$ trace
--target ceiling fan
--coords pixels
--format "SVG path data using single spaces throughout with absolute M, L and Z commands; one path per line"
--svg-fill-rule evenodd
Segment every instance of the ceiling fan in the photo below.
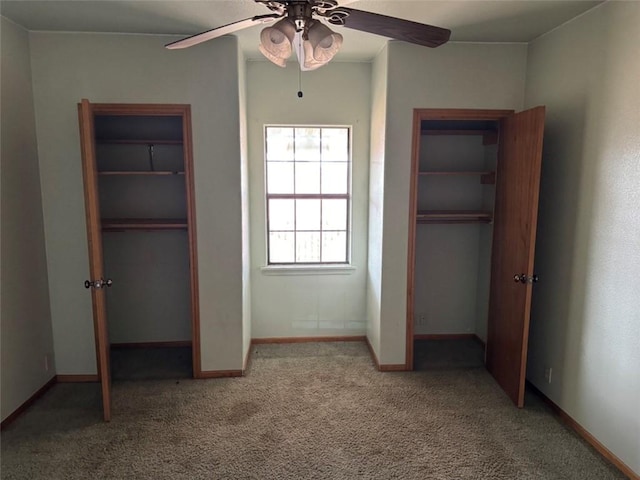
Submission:
M 269 9 L 272 13 L 256 16 L 212 29 L 166 45 L 167 49 L 179 49 L 188 47 L 259 24 L 276 23 L 263 29 L 260 36 L 260 50 L 270 61 L 284 68 L 287 60 L 295 49 L 301 70 L 313 70 L 328 63 L 339 50 L 343 40 L 342 35 L 334 32 L 324 23 L 380 35 L 432 48 L 446 43 L 449 39 L 451 32 L 447 29 L 375 13 L 343 7 L 355 0 L 265 0 L 253 0 Z

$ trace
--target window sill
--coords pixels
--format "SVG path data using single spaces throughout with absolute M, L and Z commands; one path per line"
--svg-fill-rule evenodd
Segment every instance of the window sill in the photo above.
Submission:
M 352 265 L 273 265 L 265 266 L 260 268 L 262 274 L 267 275 L 350 275 L 356 272 L 356 267 Z

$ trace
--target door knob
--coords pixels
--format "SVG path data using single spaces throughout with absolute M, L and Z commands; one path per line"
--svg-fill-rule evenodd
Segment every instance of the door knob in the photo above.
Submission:
M 112 279 L 109 279 L 105 280 L 101 278 L 101 279 L 93 281 L 87 280 L 85 280 L 84 285 L 87 289 L 91 287 L 98 289 L 106 287 L 111 287 L 113 283 Z
M 530 284 L 537 283 L 539 279 L 538 275 L 535 274 L 531 276 L 528 276 L 524 273 L 520 274 L 517 274 L 513 277 L 515 282 L 517 283 L 519 282 L 523 284 Z

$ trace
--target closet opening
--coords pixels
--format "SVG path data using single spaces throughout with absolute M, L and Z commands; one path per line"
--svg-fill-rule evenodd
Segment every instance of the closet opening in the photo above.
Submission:
M 112 381 L 125 380 L 192 377 L 191 322 L 189 248 L 182 122 L 181 116 L 109 115 L 95 115 L 94 121 L 103 257 L 105 275 L 114 280 L 114 286 L 106 289 L 106 300 Z
M 544 106 L 517 113 L 507 110 L 420 109 L 414 110 L 408 251 L 406 367 L 410 370 L 486 367 L 514 402 L 521 407 L 524 401 L 524 385 L 532 288 L 537 279 L 533 269 L 544 118 Z
M 484 366 L 484 346 L 486 341 L 489 292 L 493 213 L 497 159 L 498 122 L 494 120 L 422 120 L 420 127 L 420 146 L 417 173 L 417 211 L 415 239 L 414 288 L 419 293 L 414 300 L 414 370 L 424 370 L 443 368 L 467 368 Z
M 102 382 L 104 417 L 110 419 L 110 381 L 128 380 L 196 378 L 200 376 L 199 324 L 195 216 L 193 183 L 190 106 L 179 105 L 92 104 L 84 99 L 79 106 L 91 277 L 84 285 L 91 289 L 99 375 Z

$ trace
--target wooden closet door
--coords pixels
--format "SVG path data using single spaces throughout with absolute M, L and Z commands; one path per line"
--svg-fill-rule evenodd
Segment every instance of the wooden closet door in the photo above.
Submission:
M 503 118 L 500 123 L 500 136 L 495 205 L 490 300 L 486 360 L 486 366 L 499 384 L 518 407 L 524 406 L 525 379 L 531 300 L 535 244 L 545 107 L 538 107 Z
M 95 139 L 92 105 L 84 98 L 78 106 L 84 183 L 87 233 L 89 252 L 91 282 L 104 280 L 101 226 L 95 153 Z M 106 311 L 105 286 L 90 286 L 93 309 L 94 329 L 96 342 L 98 370 L 101 382 L 104 420 L 110 422 L 111 412 L 111 386 L 109 348 Z

